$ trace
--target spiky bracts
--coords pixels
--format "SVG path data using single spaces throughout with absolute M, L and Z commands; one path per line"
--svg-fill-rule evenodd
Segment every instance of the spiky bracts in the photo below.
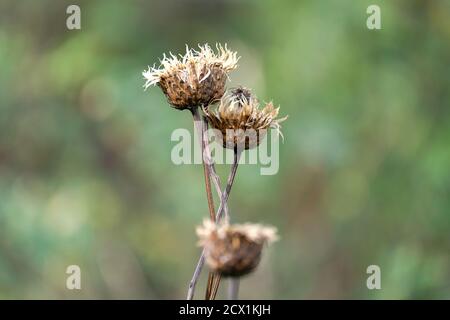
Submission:
M 225 276 L 237 277 L 245 275 L 251 272 L 258 266 L 264 244 L 277 240 L 276 229 L 273 227 L 264 226 L 257 224 L 237 224 L 231 225 L 227 223 L 221 224 L 216 224 L 206 219 L 202 226 L 197 227 L 197 234 L 200 240 L 199 244 L 205 248 L 206 261 L 211 270 Z
M 186 47 L 186 53 L 178 57 L 170 53 L 168 57 L 164 54 L 160 67 L 150 67 L 142 73 L 146 81 L 144 85 L 145 90 L 152 85 L 158 85 L 167 97 L 169 103 L 174 107 L 178 109 L 185 109 L 200 106 L 205 107 L 221 98 L 224 94 L 226 81 L 228 77 L 228 73 L 236 68 L 238 60 L 237 53 L 230 51 L 226 46 L 217 45 L 217 53 L 213 51 L 209 45 L 205 44 L 197 50 Z
M 225 95 L 221 100 L 217 110 L 204 109 L 204 111 L 212 127 L 220 132 L 220 137 L 224 147 L 232 149 L 236 148 L 241 149 L 250 149 L 256 147 L 264 137 L 268 128 L 274 128 L 281 134 L 280 128 L 280 123 L 288 117 L 278 118 L 279 108 L 275 108 L 272 102 L 266 103 L 264 107 L 260 110 L 258 99 L 248 89 L 241 87 L 231 89 L 230 94 Z

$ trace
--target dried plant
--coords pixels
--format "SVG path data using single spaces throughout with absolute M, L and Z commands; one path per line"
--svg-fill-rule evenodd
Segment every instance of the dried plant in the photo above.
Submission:
M 144 85 L 145 89 L 152 85 L 158 85 L 167 97 L 169 104 L 178 109 L 191 109 L 200 106 L 207 106 L 213 102 L 220 99 L 224 95 L 226 81 L 228 77 L 228 73 L 236 68 L 238 60 L 237 53 L 228 50 L 226 46 L 217 45 L 218 54 L 211 49 L 209 45 L 205 44 L 196 50 L 186 47 L 186 53 L 182 56 L 178 57 L 170 53 L 169 56 L 164 55 L 159 68 L 154 67 L 150 67 L 142 73 L 146 81 Z
M 205 297 L 207 299 L 215 299 L 222 276 L 240 276 L 250 272 L 258 265 L 263 244 L 275 240 L 275 229 L 258 225 L 228 225 L 230 219 L 227 203 L 236 174 L 241 152 L 257 146 L 264 137 L 268 128 L 275 128 L 281 135 L 279 123 L 287 118 L 277 118 L 279 109 L 274 107 L 272 103 L 265 104 L 264 108 L 259 109 L 259 102 L 249 89 L 242 87 L 234 88 L 225 97 L 227 75 L 237 67 L 238 57 L 236 52 L 231 51 L 225 46 L 217 45 L 217 52 L 213 51 L 207 43 L 196 50 L 186 47 L 186 53 L 177 57 L 170 52 L 169 56 L 164 55 L 159 67 L 150 67 L 142 73 L 145 80 L 144 89 L 156 84 L 160 87 L 172 107 L 179 110 L 190 110 L 193 116 L 195 130 L 197 131 L 201 145 L 205 184 L 210 220 L 196 230 L 204 247 L 189 285 L 187 299 L 193 299 L 197 282 L 206 261 L 211 270 L 209 274 Z M 216 172 L 209 149 L 207 131 L 209 125 L 221 133 L 223 147 L 234 150 L 234 159 L 224 192 L 222 192 L 220 179 Z M 215 210 L 211 187 L 211 178 L 220 200 L 217 212 Z M 237 300 L 238 282 L 233 280 L 230 284 L 230 297 Z M 219 103 L 217 110 L 210 109 L 215 103 Z M 225 223 L 220 222 L 225 215 Z M 254 137 L 248 134 L 254 132 Z
M 205 220 L 202 226 L 197 227 L 197 234 L 199 238 L 199 244 L 204 247 L 205 251 L 206 262 L 211 269 L 225 277 L 240 277 L 253 271 L 259 263 L 264 244 L 270 243 L 277 240 L 276 229 L 271 227 L 248 223 L 244 224 L 215 223 Z
M 237 148 L 244 149 L 249 149 L 257 147 L 266 134 L 268 128 L 274 128 L 281 134 L 280 127 L 280 123 L 288 117 L 278 118 L 279 108 L 275 108 L 272 102 L 265 104 L 264 108 L 260 109 L 258 99 L 253 95 L 249 89 L 242 87 L 238 87 L 231 90 L 230 94 L 224 96 L 221 100 L 219 106 L 216 111 L 207 109 L 204 110 L 209 122 L 213 128 L 217 129 L 222 135 L 217 139 L 223 141 L 223 147 L 231 149 Z

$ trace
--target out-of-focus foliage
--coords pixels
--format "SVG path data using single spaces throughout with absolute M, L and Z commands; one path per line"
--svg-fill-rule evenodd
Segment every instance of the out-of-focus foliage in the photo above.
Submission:
M 0 1 L 0 298 L 183 298 L 198 254 L 194 229 L 207 214 L 201 165 L 175 166 L 170 160 L 172 129 L 192 127 L 190 114 L 169 108 L 158 87 L 143 91 L 142 71 L 169 51 L 182 53 L 186 44 L 225 42 L 242 56 L 239 69 L 231 74 L 231 85 L 245 84 L 263 100 L 273 100 L 289 118 L 283 125 L 285 141 L 281 148 L 279 174 L 261 177 L 258 165 L 241 165 L 230 199 L 230 209 L 235 221 L 265 222 L 277 226 L 282 238 L 268 250 L 258 271 L 242 281 L 241 298 L 450 298 L 450 2 L 446 0 L 340 1 L 197 0 L 189 1 L 77 1 L 81 8 L 82 30 L 66 30 L 66 8 L 72 1 Z M 366 27 L 366 7 L 376 2 L 382 9 L 382 31 L 369 31 Z M 82 271 L 82 291 L 68 291 L 65 286 L 67 265 L 78 264 Z M 382 267 L 382 290 L 369 291 L 366 287 L 366 267 L 374 263 Z M 205 279 L 201 279 L 197 296 L 202 298 Z M 221 165 L 218 173 L 226 175 L 229 167 Z

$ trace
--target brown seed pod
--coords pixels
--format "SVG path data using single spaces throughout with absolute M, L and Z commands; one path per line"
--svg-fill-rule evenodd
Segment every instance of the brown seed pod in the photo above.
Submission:
M 209 220 L 205 220 L 203 225 L 197 228 L 197 233 L 200 239 L 200 243 L 205 249 L 206 262 L 212 271 L 220 273 L 223 277 L 239 277 L 247 274 L 253 271 L 258 265 L 261 258 L 261 254 L 264 244 L 277 240 L 276 229 L 272 227 L 267 227 L 256 224 L 231 225 L 227 224 L 217 225 Z
M 243 87 L 238 87 L 231 90 L 229 94 L 224 96 L 220 101 L 219 107 L 214 111 L 209 109 L 204 111 L 212 128 L 217 129 L 216 138 L 222 142 L 224 148 L 235 149 L 250 149 L 258 146 L 266 134 L 269 128 L 275 128 L 281 134 L 280 127 L 280 123 L 288 117 L 278 118 L 279 108 L 275 108 L 272 102 L 266 103 L 263 109 L 259 109 L 259 103 L 256 97 L 251 94 L 250 90 Z
M 177 57 L 172 54 L 168 57 L 164 54 L 160 68 L 150 67 L 142 73 L 146 81 L 144 85 L 145 89 L 152 85 L 158 85 L 166 96 L 170 104 L 177 109 L 181 110 L 198 106 L 206 107 L 210 104 L 221 99 L 225 91 L 225 85 L 228 77 L 228 73 L 236 68 L 238 59 L 237 53 L 228 50 L 226 46 L 217 45 L 217 55 L 207 44 L 203 46 L 199 46 L 199 51 L 187 48 L 184 56 Z

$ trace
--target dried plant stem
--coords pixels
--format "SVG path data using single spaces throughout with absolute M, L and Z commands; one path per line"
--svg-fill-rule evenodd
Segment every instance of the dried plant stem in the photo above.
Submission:
M 205 182 L 208 202 L 208 206 L 210 210 L 210 216 L 212 221 L 219 221 L 222 217 L 224 213 L 227 218 L 229 218 L 229 216 L 227 203 L 237 170 L 238 165 L 241 152 L 237 150 L 234 150 L 234 160 L 229 177 L 228 176 L 227 185 L 225 191 L 222 193 L 220 189 L 220 179 L 215 170 L 214 162 L 212 161 L 208 142 L 207 131 L 208 124 L 206 118 L 200 116 L 199 108 L 193 108 L 192 111 L 194 121 L 194 125 L 199 136 L 202 148 L 202 160 L 205 177 Z M 189 284 L 187 299 L 192 300 L 194 296 L 196 285 L 205 261 L 205 255 L 203 251 L 197 264 L 192 278 Z M 206 294 L 205 299 L 215 299 L 221 279 L 220 275 L 209 272 Z M 216 189 L 221 201 L 216 214 L 211 214 L 211 208 L 215 209 L 211 193 L 210 178 L 211 176 Z
M 193 108 L 192 112 L 194 121 L 194 126 L 197 132 L 202 148 L 202 161 L 204 169 L 207 193 L 211 190 L 209 182 L 211 177 L 220 200 L 223 196 L 220 185 L 221 185 L 220 178 L 216 172 L 214 163 L 211 158 L 207 134 L 208 123 L 206 117 L 200 117 L 199 108 Z M 203 251 L 194 271 L 193 276 L 189 284 L 187 299 L 192 300 L 195 293 L 195 288 L 204 265 L 205 259 L 204 253 Z M 226 203 L 223 206 L 223 210 L 227 216 L 228 214 L 228 207 Z M 210 199 L 212 202 L 212 194 L 208 198 L 208 206 L 211 210 Z M 210 212 L 210 216 L 213 221 L 215 221 L 216 215 Z M 208 279 L 208 288 L 212 279 L 211 274 Z M 213 203 L 212 206 L 214 208 Z
M 236 174 L 241 154 L 242 151 L 235 148 L 234 153 L 234 159 L 230 174 L 227 181 L 227 185 L 225 191 L 222 195 L 221 202 L 218 209 L 216 217 L 216 221 L 221 221 L 222 217 L 224 210 L 223 210 L 227 203 Z M 216 274 L 215 276 L 212 276 L 211 282 L 212 283 L 208 282 L 206 299 L 210 300 L 214 300 L 217 293 L 221 278 L 220 274 Z M 229 219 L 228 213 L 226 213 L 226 218 Z
M 230 174 L 229 174 L 226 187 L 224 192 L 222 195 L 221 201 L 216 215 L 216 220 L 219 221 L 222 217 L 225 211 L 225 215 L 227 219 L 229 218 L 228 211 L 227 213 L 224 209 L 227 205 L 227 203 L 236 174 L 241 154 L 240 150 L 235 149 L 234 152 L 234 159 Z
M 200 115 L 199 107 L 195 107 L 191 109 L 194 121 L 194 125 L 196 129 L 199 134 L 201 146 L 202 154 L 202 161 L 204 173 L 206 192 L 209 211 L 211 220 L 215 222 L 215 214 L 214 203 L 212 194 L 211 189 L 209 169 L 206 161 L 203 156 L 205 153 L 205 146 L 207 145 L 207 141 L 205 141 L 205 133 L 206 129 Z
M 207 161 L 205 161 L 208 167 L 210 175 L 214 184 L 216 191 L 218 195 L 219 199 L 221 199 L 223 194 L 222 194 L 220 177 L 219 176 L 216 171 L 214 162 L 211 157 L 211 154 L 209 146 L 207 134 L 208 124 L 206 117 L 202 117 L 203 125 L 204 130 L 203 130 L 202 134 L 202 138 L 204 142 L 204 156 L 206 160 Z M 223 206 L 223 210 L 226 216 L 227 214 L 228 216 L 228 209 L 227 202 L 225 202 Z M 217 214 L 216 217 L 217 219 Z
M 239 277 L 232 277 L 229 279 L 228 296 L 228 300 L 237 300 L 238 298 L 239 289 L 240 279 Z
M 205 294 L 205 300 L 213 300 L 211 292 L 212 291 L 216 276 L 214 272 L 210 271 L 209 270 Z
M 192 300 L 194 296 L 195 292 L 195 288 L 202 269 L 204 264 L 205 260 L 204 250 L 203 250 L 200 258 L 197 264 L 192 278 L 189 284 L 188 292 L 187 296 L 187 300 Z

